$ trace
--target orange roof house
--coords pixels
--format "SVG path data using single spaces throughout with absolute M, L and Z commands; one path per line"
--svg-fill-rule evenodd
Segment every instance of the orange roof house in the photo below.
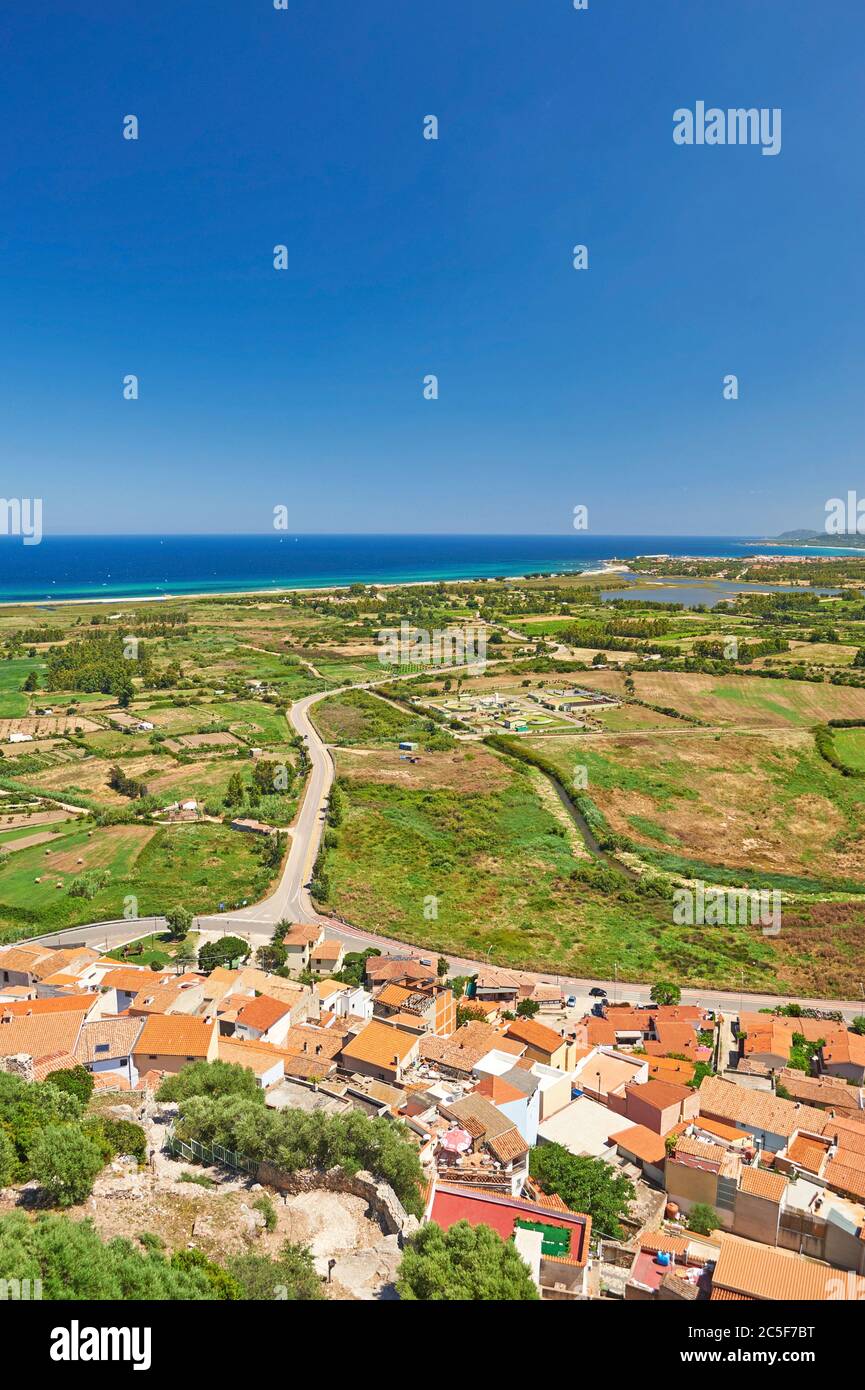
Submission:
M 400 1082 L 405 1071 L 419 1058 L 420 1037 L 380 1020 L 373 1019 L 342 1047 L 341 1064 L 346 1071 L 355 1072 L 389 1082 Z
M 166 1015 L 151 1015 L 145 1020 L 144 1027 L 134 1049 L 133 1060 L 138 1073 L 156 1070 L 175 1073 L 191 1062 L 216 1060 L 218 1053 L 218 1025 L 215 1019 L 211 1020 L 179 1014 Z

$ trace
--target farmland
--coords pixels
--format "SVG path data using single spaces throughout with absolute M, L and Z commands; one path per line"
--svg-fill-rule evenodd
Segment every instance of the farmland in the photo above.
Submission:
M 616 604 L 601 600 L 599 575 L 260 596 L 240 595 L 138 605 L 112 614 L 101 604 L 0 611 L 0 932 L 30 931 L 119 915 L 130 898 L 144 915 L 182 901 L 194 911 L 261 898 L 277 873 L 252 838 L 230 830 L 238 815 L 289 825 L 303 789 L 305 758 L 286 716 L 293 700 L 340 687 L 312 710 L 316 726 L 334 751 L 345 807 L 318 866 L 330 906 L 356 925 L 436 949 L 572 973 L 644 978 L 670 973 L 687 982 L 852 992 L 865 914 L 865 743 L 860 727 L 833 729 L 840 769 L 820 753 L 813 730 L 831 721 L 865 719 L 865 609 L 855 562 L 834 577 L 844 596 L 733 592 L 712 610 L 675 605 L 682 585 L 667 586 L 660 605 L 620 588 Z M 707 933 L 674 925 L 669 894 L 692 879 L 780 888 L 785 897 L 783 944 L 740 925 Z M 377 634 L 406 624 L 431 633 L 465 620 L 482 624 L 489 640 L 485 670 L 426 671 L 374 691 L 357 687 L 388 679 Z M 535 768 L 484 742 L 489 727 L 545 760 Z M 579 687 L 608 694 L 616 703 L 569 708 L 561 697 Z M 588 822 L 566 809 L 555 786 L 574 787 L 579 769 L 587 778 L 578 798 Z M 400 755 L 397 744 L 417 743 L 417 762 Z

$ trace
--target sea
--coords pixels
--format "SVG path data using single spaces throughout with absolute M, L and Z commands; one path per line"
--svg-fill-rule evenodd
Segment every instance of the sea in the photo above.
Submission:
M 410 583 L 601 570 L 609 562 L 658 553 L 674 556 L 737 557 L 762 552 L 760 542 L 746 537 L 699 536 L 575 535 L 296 535 L 44 536 L 39 545 L 25 545 L 20 537 L 0 536 L 0 602 L 50 604 L 57 601 L 162 598 L 213 593 L 317 588 L 361 582 Z M 772 555 L 863 554 L 859 549 L 772 546 Z

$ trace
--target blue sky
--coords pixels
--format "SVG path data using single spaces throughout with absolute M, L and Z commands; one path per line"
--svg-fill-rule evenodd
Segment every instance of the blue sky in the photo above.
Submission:
M 822 522 L 825 499 L 865 485 L 863 462 L 865 277 L 862 262 L 865 10 L 860 0 L 594 1 L 581 13 L 567 0 L 291 0 L 283 13 L 268 0 L 50 0 L 4 13 L 0 97 L 0 432 L 4 496 L 42 496 L 46 532 L 268 531 L 274 506 L 287 505 L 292 531 L 568 532 L 575 504 L 586 504 L 594 532 L 757 534 Z M 752 147 L 676 147 L 672 111 L 696 104 L 782 108 L 783 149 L 772 159 Z M 571 268 L 573 244 L 589 245 L 589 271 Z M 121 399 L 125 374 L 139 375 L 140 399 Z M 724 374 L 739 375 L 740 399 L 722 399 Z M 289 246 L 289 270 L 272 269 L 274 244 Z M 422 139 L 423 116 L 438 115 L 439 141 Z M 139 117 L 139 141 L 122 140 L 122 118 Z M 422 399 L 425 374 L 439 376 L 439 400 Z

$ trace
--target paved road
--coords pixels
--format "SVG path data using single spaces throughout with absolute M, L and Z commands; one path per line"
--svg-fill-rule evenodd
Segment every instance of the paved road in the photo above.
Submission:
M 334 766 L 331 754 L 319 736 L 309 716 L 310 707 L 319 701 L 338 692 L 333 690 L 305 696 L 290 708 L 290 721 L 295 731 L 306 740 L 311 766 L 300 811 L 291 833 L 291 845 L 279 884 L 269 897 L 258 904 L 226 914 L 198 918 L 198 925 L 203 928 L 224 929 L 229 924 L 257 942 L 269 940 L 275 924 L 282 920 L 298 923 L 329 925 L 329 921 L 315 910 L 306 887 L 311 875 L 324 827 L 323 811 L 334 779 Z

